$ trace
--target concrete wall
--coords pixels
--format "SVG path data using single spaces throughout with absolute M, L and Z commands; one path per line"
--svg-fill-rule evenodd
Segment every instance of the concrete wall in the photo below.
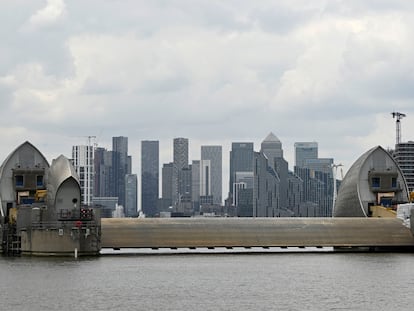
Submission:
M 65 256 L 73 254 L 74 255 L 76 248 L 79 255 L 98 255 L 100 250 L 100 245 L 95 236 L 97 230 L 95 227 L 87 228 L 79 228 L 68 226 L 65 227 L 42 229 L 37 229 L 33 228 L 25 231 L 21 231 L 21 250 L 22 254 L 39 255 L 60 255 Z

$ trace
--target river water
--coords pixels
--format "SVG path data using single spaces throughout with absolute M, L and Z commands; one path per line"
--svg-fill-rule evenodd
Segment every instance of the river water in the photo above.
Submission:
M 414 310 L 414 254 L 384 253 L 289 253 L 248 254 L 105 255 L 95 258 L 77 259 L 22 257 L 12 258 L 0 257 L 0 310 Z

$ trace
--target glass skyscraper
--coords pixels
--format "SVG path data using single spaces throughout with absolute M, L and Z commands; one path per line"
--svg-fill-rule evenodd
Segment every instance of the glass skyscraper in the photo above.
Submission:
M 125 207 L 125 175 L 129 174 L 131 173 L 130 160 L 128 157 L 128 138 L 121 136 L 112 138 L 113 162 L 112 169 L 113 167 L 113 176 L 114 184 L 113 182 L 114 192 L 113 196 L 117 196 L 119 204 Z
M 125 177 L 125 191 L 126 195 L 125 200 L 125 206 L 124 210 L 126 218 L 127 217 L 136 217 L 138 216 L 137 205 L 137 175 L 135 174 L 127 174 Z
M 183 176 L 181 171 L 189 168 L 189 142 L 187 138 L 174 138 L 173 143 L 173 166 L 172 195 L 172 204 L 177 205 L 180 200 L 180 190 L 182 183 L 179 176 Z
M 235 182 L 235 178 L 236 172 L 253 172 L 253 166 L 254 144 L 251 142 L 232 142 L 232 149 L 230 152 L 230 173 L 229 190 L 233 196 L 233 183 Z
M 208 195 L 213 195 L 213 204 L 222 204 L 222 146 L 201 146 L 201 164 L 205 161 L 209 161 L 209 191 Z M 201 180 L 201 183 L 205 185 L 207 184 L 207 180 Z M 207 174 L 203 174 L 200 176 L 204 176 Z M 204 172 L 206 171 L 204 167 Z
M 141 208 L 144 214 L 151 217 L 157 215 L 157 203 L 159 195 L 159 141 L 142 141 L 141 144 Z
M 297 142 L 294 144 L 295 152 L 295 166 L 298 167 L 303 168 L 305 165 L 305 161 L 308 159 L 317 159 L 318 157 L 318 143 L 316 142 Z

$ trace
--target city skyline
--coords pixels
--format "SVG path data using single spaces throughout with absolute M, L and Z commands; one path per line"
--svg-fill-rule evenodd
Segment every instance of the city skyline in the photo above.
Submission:
M 128 136 L 134 174 L 139 172 L 140 140 L 156 139 L 160 141 L 160 163 L 167 163 L 171 156 L 171 142 L 174 137 L 187 137 L 190 141 L 190 159 L 200 159 L 200 145 L 221 145 L 223 149 L 223 173 L 228 171 L 228 151 L 232 142 L 243 141 L 254 142 L 256 151 L 263 138 L 271 131 L 283 142 L 285 158 L 291 171 L 294 163 L 294 141 L 318 141 L 321 158 L 331 157 L 343 165 L 344 173 L 364 151 L 378 145 L 394 149 L 395 123 L 390 112 L 397 111 L 408 115 L 402 121 L 402 142 L 414 140 L 413 76 L 414 48 L 412 44 L 414 4 L 398 0 L 385 5 L 366 0 L 341 2 L 311 1 L 263 1 L 259 6 L 248 1 L 206 2 L 197 3 L 124 1 L 102 3 L 56 0 L 33 0 L 23 6 L 13 0 L 3 0 L 0 6 L 2 21 L 2 57 L 0 61 L 0 106 L 2 113 L 13 117 L 4 119 L 1 126 L 0 158 L 4 159 L 9 151 L 27 140 L 40 147 L 48 158 L 56 158 L 74 146 L 86 143 L 87 136 L 95 136 L 97 145 L 110 149 L 112 136 Z
M 252 142 L 232 142 L 232 150 L 229 151 L 230 157 L 229 167 L 233 167 L 234 173 L 233 182 L 230 178 L 230 172 L 223 172 L 222 146 L 214 145 L 201 145 L 201 159 L 190 159 L 188 153 L 191 142 L 186 138 L 173 138 L 173 160 L 182 164 L 174 164 L 173 162 L 159 163 L 159 140 L 141 140 L 141 154 L 140 158 L 141 166 L 139 185 L 137 200 L 138 200 L 137 209 L 150 216 L 155 215 L 156 211 L 164 210 L 170 206 L 179 207 L 178 201 L 174 202 L 172 193 L 175 186 L 173 175 L 169 177 L 164 176 L 166 166 L 171 165 L 171 173 L 184 178 L 190 178 L 181 185 L 187 185 L 185 189 L 180 187 L 180 197 L 189 190 L 190 198 L 185 198 L 186 202 L 190 199 L 193 204 L 193 208 L 198 209 L 193 203 L 210 201 L 205 197 L 199 200 L 197 196 L 211 196 L 213 204 L 223 204 L 225 199 L 229 198 L 233 202 L 238 199 L 231 195 L 229 196 L 227 187 L 232 183 L 247 182 L 244 187 L 253 188 L 253 159 L 254 154 L 264 152 L 270 166 L 274 168 L 280 179 L 280 193 L 287 193 L 288 163 L 283 157 L 282 142 L 271 131 L 261 143 L 260 152 Z M 125 153 L 124 157 L 129 161 L 127 171 L 131 173 L 132 156 L 127 156 L 129 146 L 127 137 L 121 136 L 119 137 L 112 137 L 113 147 L 121 150 Z M 89 147 L 95 146 L 97 158 L 95 160 L 97 176 L 103 173 L 102 168 L 103 152 L 109 155 L 117 154 L 88 140 Z M 306 165 L 315 170 L 326 171 L 330 176 L 333 159 L 329 159 L 314 159 Z M 149 172 L 154 175 L 153 179 L 155 184 L 149 187 L 148 178 L 142 177 Z M 318 146 L 317 142 L 301 142 L 294 145 L 296 150 L 298 145 L 307 145 Z M 106 184 L 106 178 L 96 177 L 95 184 L 100 188 L 101 181 Z M 185 177 L 180 170 L 176 171 L 178 166 L 187 171 L 193 176 Z M 279 199 L 281 206 L 287 206 L 287 199 L 285 195 Z M 83 148 L 87 148 L 87 144 L 71 148 Z M 111 167 L 117 162 L 109 159 Z M 101 190 L 92 189 L 94 193 L 101 193 Z M 148 197 L 149 192 L 152 198 L 149 204 Z M 135 173 L 135 183 L 139 182 Z M 111 193 L 117 189 L 108 189 Z M 160 168 L 162 172 L 161 177 L 159 173 Z M 317 149 L 314 156 L 318 154 Z M 159 203 L 157 199 L 162 199 Z
M 210 202 L 221 206 L 228 197 L 234 204 L 238 199 L 228 192 L 240 183 L 245 183 L 244 188 L 253 189 L 253 160 L 254 154 L 265 153 L 268 165 L 274 169 L 280 184 L 279 192 L 285 194 L 277 199 L 282 207 L 288 206 L 287 187 L 291 179 L 287 177 L 295 173 L 296 169 L 289 170 L 288 162 L 283 158 L 282 142 L 271 131 L 261 143 L 260 152 L 252 142 L 232 142 L 232 148 L 229 152 L 230 158 L 229 168 L 234 169 L 233 176 L 230 171 L 223 171 L 222 146 L 214 145 L 201 145 L 201 159 L 190 159 L 189 150 L 191 143 L 188 138 L 174 138 L 172 142 L 173 147 L 172 162 L 171 162 L 159 163 L 159 140 L 141 140 L 141 154 L 140 158 L 141 166 L 138 194 L 138 210 L 149 216 L 154 216 L 157 211 L 166 211 L 170 207 L 174 207 L 178 211 L 198 210 L 198 202 Z M 306 161 L 306 166 L 314 170 L 327 173 L 327 177 L 331 179 L 333 162 L 332 158 L 325 159 L 315 158 L 318 154 L 317 147 L 317 142 L 301 142 L 294 144 L 296 151 L 298 146 L 310 145 L 316 147 L 315 153 Z M 128 152 L 128 137 L 121 136 L 112 138 L 114 148 L 121 143 L 123 151 Z M 147 178 L 142 177 L 149 172 L 154 175 L 153 179 L 155 183 L 149 193 Z M 102 160 L 102 151 L 107 149 L 95 144 L 98 163 Z M 179 200 L 174 199 L 174 191 L 179 191 Z M 152 202 L 148 202 L 148 195 L 151 191 Z M 281 211 L 277 211 L 278 216 L 285 213 Z M 132 161 L 132 157 L 128 156 L 128 163 Z M 107 154 L 115 154 L 110 149 Z M 97 167 L 98 173 L 103 170 Z M 131 164 L 127 169 L 131 171 Z M 175 182 L 174 175 L 178 176 Z M 101 178 L 95 178 L 96 182 Z M 193 207 L 190 207 L 190 200 Z M 246 210 L 240 213 L 245 214 Z M 169 172 L 166 167 L 170 167 Z M 174 190 L 178 184 L 178 189 Z

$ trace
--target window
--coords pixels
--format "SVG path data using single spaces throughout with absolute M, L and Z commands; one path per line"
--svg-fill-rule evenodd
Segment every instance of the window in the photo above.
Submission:
M 380 188 L 380 177 L 372 177 L 371 184 L 373 189 L 374 188 Z
M 42 175 L 38 175 L 37 177 L 36 175 L 36 186 L 39 187 L 43 187 L 44 185 L 43 181 L 43 177 Z
M 391 187 L 393 188 L 397 188 L 397 178 L 393 177 L 391 181 Z
M 23 187 L 24 185 L 24 179 L 23 175 L 16 175 L 15 178 L 15 183 L 16 187 Z

